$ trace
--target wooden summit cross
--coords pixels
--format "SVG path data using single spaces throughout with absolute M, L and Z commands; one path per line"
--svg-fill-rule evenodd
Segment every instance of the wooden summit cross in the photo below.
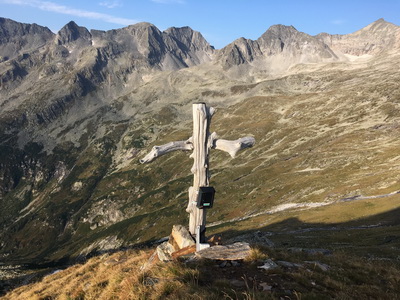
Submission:
M 196 250 L 198 251 L 209 246 L 205 242 L 206 209 L 198 207 L 199 194 L 200 188 L 209 187 L 209 153 L 212 148 L 228 152 L 233 159 L 238 151 L 245 148 L 252 147 L 255 143 L 254 137 L 244 137 L 233 141 L 218 139 L 216 132 L 210 134 L 209 129 L 212 117 L 215 111 L 214 107 L 207 107 L 205 103 L 195 103 L 193 106 L 193 136 L 185 141 L 178 141 L 172 142 L 159 146 L 154 146 L 150 152 L 139 162 L 144 163 L 149 163 L 158 157 L 175 150 L 193 151 L 193 153 L 189 156 L 195 160 L 191 171 L 194 175 L 193 186 L 189 188 L 189 201 L 186 211 L 190 214 L 189 219 L 189 231 L 192 236 L 196 238 Z

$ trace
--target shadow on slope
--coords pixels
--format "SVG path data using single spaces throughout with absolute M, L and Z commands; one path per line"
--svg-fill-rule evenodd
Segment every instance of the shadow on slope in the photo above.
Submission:
M 292 249 L 326 249 L 332 252 L 339 252 L 359 256 L 374 260 L 399 260 L 400 238 L 400 220 L 398 217 L 400 213 L 400 208 L 396 208 L 385 212 L 344 222 L 329 223 L 317 222 L 304 222 L 297 217 L 290 217 L 257 229 L 241 230 L 230 229 L 226 230 L 212 229 L 222 235 L 223 239 L 231 242 L 240 240 L 249 242 L 254 245 L 268 246 L 259 237 L 266 237 L 273 242 L 275 248 Z M 313 215 L 314 210 L 305 212 Z

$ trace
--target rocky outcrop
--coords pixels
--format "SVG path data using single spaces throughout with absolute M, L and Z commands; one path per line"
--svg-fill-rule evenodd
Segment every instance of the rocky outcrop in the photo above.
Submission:
M 250 245 L 245 242 L 235 242 L 237 243 L 226 245 L 217 245 L 212 247 L 206 248 L 197 252 L 196 251 L 196 256 L 203 259 L 220 260 L 226 261 L 227 260 L 231 261 L 242 260 L 246 259 L 250 255 L 251 251 Z
M 171 234 L 167 240 L 157 246 L 156 250 L 150 259 L 146 268 L 150 267 L 154 263 L 158 261 L 162 261 L 166 262 L 181 256 L 193 253 L 196 251 L 196 246 L 194 240 L 187 229 L 181 225 L 174 225 Z
M 213 48 L 204 38 L 200 32 L 192 30 L 189 26 L 179 28 L 175 27 L 168 28 L 164 33 L 168 35 L 177 41 L 179 46 L 187 52 L 190 51 L 199 51 L 212 52 Z
M 35 120 L 38 125 L 43 125 L 41 124 L 49 123 L 52 121 L 56 119 L 63 114 L 66 108 L 71 104 L 70 102 L 72 101 L 72 97 L 68 96 L 66 96 L 52 102 L 52 103 L 45 107 L 43 109 L 36 112 L 36 120 Z

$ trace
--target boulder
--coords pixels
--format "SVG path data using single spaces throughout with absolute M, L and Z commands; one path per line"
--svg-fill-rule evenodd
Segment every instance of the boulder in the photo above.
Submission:
M 279 267 L 273 260 L 269 259 L 268 259 L 263 262 L 264 264 L 262 266 L 258 266 L 258 268 L 266 270 L 271 270 L 275 269 Z
M 330 268 L 330 266 L 326 264 L 322 263 L 318 261 L 305 261 L 306 264 L 309 264 L 313 266 L 315 270 L 316 267 L 325 272 L 329 270 Z
M 156 252 L 158 257 L 160 261 L 168 261 L 172 260 L 171 254 L 175 251 L 174 247 L 168 242 L 164 242 L 157 247 Z
M 179 250 L 188 247 L 194 246 L 196 244 L 195 243 L 192 237 L 187 229 L 182 225 L 173 225 L 172 231 L 170 237 L 169 242 L 177 248 L 177 249 L 174 250 Z
M 198 258 L 203 258 L 217 260 L 242 260 L 249 256 L 251 249 L 248 243 L 242 242 L 238 242 L 230 245 L 221 246 L 223 245 L 217 245 L 212 247 L 206 248 L 195 253 Z

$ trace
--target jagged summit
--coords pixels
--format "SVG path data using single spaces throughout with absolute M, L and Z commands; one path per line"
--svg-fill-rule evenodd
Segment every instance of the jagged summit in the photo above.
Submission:
M 225 68 L 230 68 L 230 67 L 252 62 L 254 59 L 263 55 L 263 52 L 261 51 L 259 43 L 250 39 L 246 39 L 241 37 L 219 51 L 219 56 L 218 60 L 222 63 Z
M 372 23 L 374 23 L 385 22 L 390 23 L 388 22 L 383 18 L 381 18 L 379 19 Z
M 142 22 L 119 29 L 107 31 L 91 31 L 93 38 L 93 43 L 96 47 L 108 45 L 122 53 L 128 54 L 140 60 L 140 66 L 144 68 L 156 68 L 162 70 L 175 70 L 208 62 L 213 54 L 214 50 L 208 43 L 200 33 L 195 31 L 188 27 L 178 28 L 170 28 L 162 32 L 153 24 L 146 22 Z
M 11 38 L 20 37 L 28 35 L 35 35 L 46 34 L 50 36 L 52 35 L 52 32 L 46 27 L 41 26 L 34 23 L 32 24 L 28 24 L 17 22 L 13 20 L 6 18 L 0 17 L 0 39 L 1 43 L 5 43 Z
M 275 24 L 277 25 L 273 25 L 259 38 L 263 38 L 264 35 L 269 35 L 284 36 L 291 35 L 297 33 L 298 31 L 295 27 L 291 25 L 290 26 L 279 24 Z
M 383 18 L 381 18 L 356 31 L 352 33 L 344 34 L 331 34 L 326 32 L 322 32 L 316 35 L 316 37 L 321 36 L 327 36 L 325 35 L 334 36 L 344 36 L 354 34 L 358 32 L 367 31 L 373 31 L 377 29 L 378 28 L 380 28 L 388 26 L 390 27 L 391 26 L 398 27 L 398 26 L 392 23 L 387 21 Z
M 6 59 L 10 59 L 18 55 L 23 52 L 34 50 L 42 46 L 53 38 L 54 34 L 46 27 L 40 26 L 36 24 L 26 24 L 17 22 L 10 19 L 4 18 L 0 18 L 0 57 L 0 61 Z
M 58 44 L 61 45 L 67 44 L 78 40 L 83 40 L 89 42 L 91 39 L 91 35 L 89 31 L 84 27 L 79 26 L 73 21 L 71 21 L 65 25 L 57 34 L 57 38 L 56 39 Z
M 220 51 L 220 60 L 225 68 L 252 63 L 254 61 L 258 69 L 263 69 L 269 72 L 273 72 L 277 71 L 281 72 L 287 70 L 290 66 L 300 63 L 311 63 L 337 60 L 338 58 L 333 51 L 322 42 L 316 38 L 302 32 L 297 31 L 293 26 L 277 25 L 273 25 L 259 38 L 255 41 L 243 38 L 238 39 Z

